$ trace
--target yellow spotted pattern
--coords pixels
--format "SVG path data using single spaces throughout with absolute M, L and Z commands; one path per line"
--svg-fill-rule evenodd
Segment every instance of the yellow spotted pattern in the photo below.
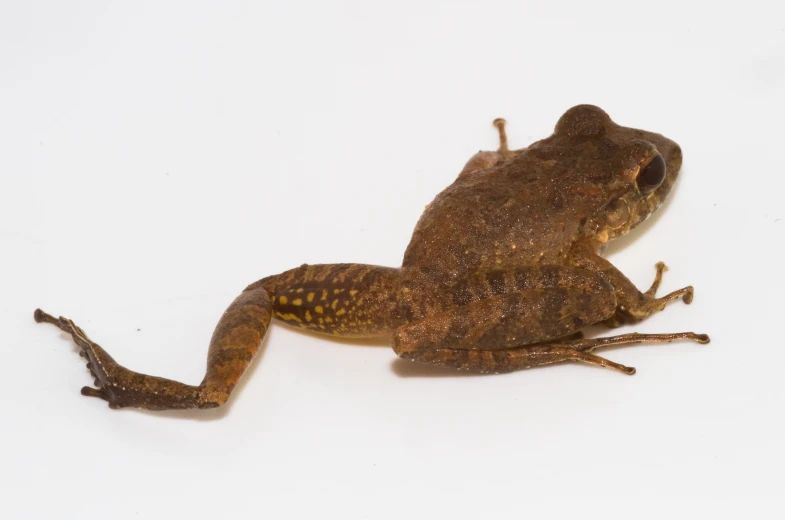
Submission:
M 290 324 L 319 332 L 340 335 L 371 336 L 390 331 L 398 324 L 397 309 L 395 302 L 399 273 L 397 269 L 355 264 L 331 264 L 333 265 L 304 266 L 261 281 L 268 282 L 265 286 L 273 295 L 273 309 L 275 317 Z

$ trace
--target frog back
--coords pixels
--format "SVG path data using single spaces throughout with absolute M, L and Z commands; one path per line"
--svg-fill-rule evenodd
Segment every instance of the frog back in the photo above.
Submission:
M 429 310 L 444 308 L 449 300 L 449 288 L 473 273 L 497 269 L 545 264 L 563 264 L 573 243 L 580 237 L 588 221 L 589 208 L 580 209 L 575 203 L 575 186 L 554 170 L 555 162 L 543 161 L 526 151 L 499 165 L 458 180 L 439 194 L 426 209 L 416 226 L 402 263 L 402 296 L 404 300 L 426 299 Z

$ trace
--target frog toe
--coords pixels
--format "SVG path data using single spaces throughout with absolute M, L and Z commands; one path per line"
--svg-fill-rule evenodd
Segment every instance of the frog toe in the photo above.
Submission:
M 694 296 L 694 290 L 693 286 L 688 286 L 680 290 L 684 292 L 683 293 L 682 299 L 685 304 L 691 304 L 693 300 Z

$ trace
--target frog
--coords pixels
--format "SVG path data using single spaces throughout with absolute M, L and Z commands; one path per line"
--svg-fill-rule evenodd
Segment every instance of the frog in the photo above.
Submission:
M 95 386 L 85 386 L 80 393 L 107 401 L 110 408 L 134 407 L 151 410 L 214 408 L 225 404 L 257 353 L 272 319 L 312 332 L 341 337 L 367 338 L 381 336 L 389 339 L 395 354 L 404 360 L 477 373 L 497 374 L 564 362 L 577 362 L 605 367 L 630 375 L 636 370 L 595 354 L 597 348 L 681 340 L 709 343 L 709 335 L 687 332 L 586 337 L 586 328 L 600 325 L 612 328 L 641 321 L 678 299 L 691 304 L 695 290 L 690 285 L 657 298 L 666 265 L 658 261 L 652 286 L 641 292 L 623 273 L 602 256 L 609 241 L 627 234 L 661 207 L 678 178 L 683 158 L 679 145 L 661 134 L 617 125 L 601 108 L 582 104 L 568 109 L 557 121 L 552 135 L 521 149 L 509 149 L 505 119 L 494 120 L 499 138 L 498 150 L 478 152 L 469 159 L 453 183 L 436 196 L 419 219 L 399 268 L 360 264 L 306 264 L 249 284 L 221 315 L 208 346 L 206 374 L 198 386 L 133 371 L 122 366 L 71 320 L 34 310 L 35 321 L 52 324 L 71 335 L 95 380 Z

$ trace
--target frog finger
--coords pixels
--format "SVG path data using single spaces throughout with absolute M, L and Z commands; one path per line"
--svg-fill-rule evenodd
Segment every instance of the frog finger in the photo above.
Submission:
M 617 308 L 615 314 L 604 322 L 607 326 L 614 327 L 629 323 L 636 323 L 665 308 L 668 303 L 680 298 L 688 305 L 693 301 L 694 289 L 691 285 L 684 287 L 659 298 L 654 297 L 661 284 L 663 273 L 669 269 L 662 261 L 656 264 L 656 276 L 650 288 L 645 292 L 639 291 L 633 283 L 620 271 L 607 260 L 601 257 L 584 244 L 579 244 L 571 250 L 570 264 L 597 273 L 609 282 L 617 299 Z
M 655 278 L 651 285 L 649 289 L 644 293 L 646 297 L 654 297 L 662 281 L 663 273 L 669 269 L 664 262 L 660 261 L 655 265 L 656 271 Z

